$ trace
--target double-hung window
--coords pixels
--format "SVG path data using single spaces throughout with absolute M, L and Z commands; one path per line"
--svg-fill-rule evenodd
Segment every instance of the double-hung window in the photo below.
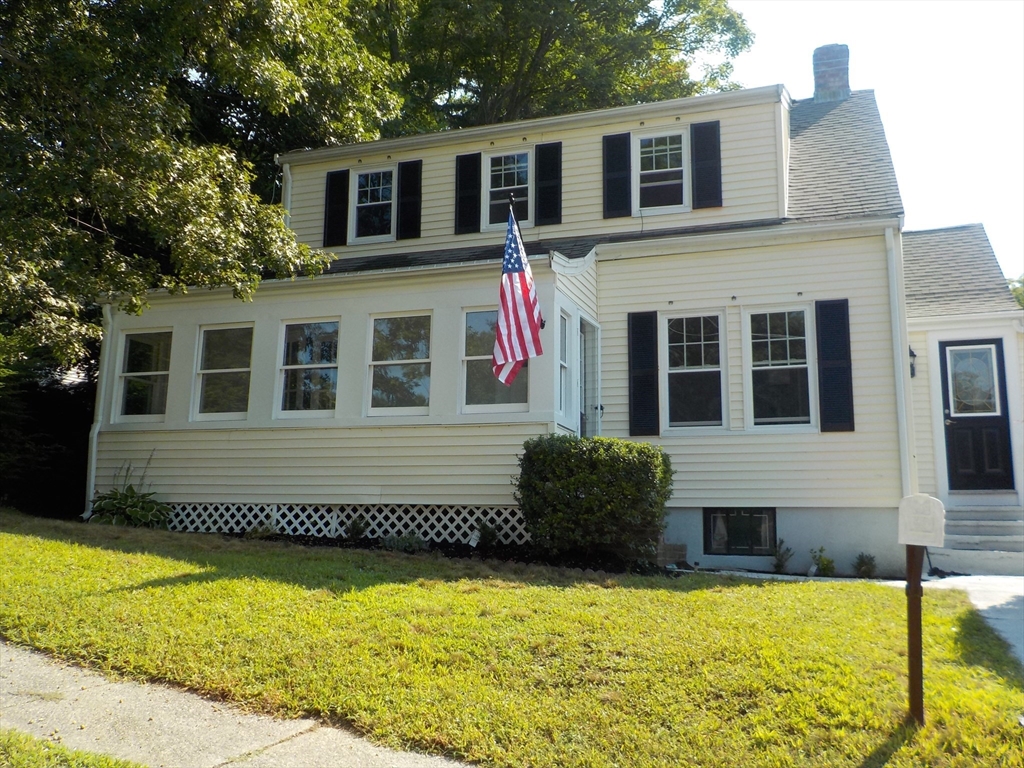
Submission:
M 234 328 L 207 328 L 202 331 L 201 351 L 198 375 L 199 379 L 199 393 L 198 412 L 201 416 L 219 414 L 244 414 L 248 409 L 252 339 L 253 327 L 238 327 Z
M 293 323 L 285 326 L 282 366 L 282 392 L 281 411 L 286 412 L 320 412 L 333 411 L 336 405 L 338 361 L 338 321 Z
M 121 376 L 121 416 L 161 415 L 165 413 L 168 384 L 172 331 L 126 333 Z
M 754 425 L 810 423 L 810 415 L 807 324 L 804 310 L 753 313 L 749 317 Z
M 668 364 L 668 406 L 670 426 L 722 426 L 722 406 L 721 319 L 719 314 L 683 317 L 669 318 L 667 324 Z
M 523 225 L 530 223 L 530 152 L 518 152 L 509 154 L 493 155 L 487 158 L 486 217 L 487 225 L 505 225 L 508 219 L 510 194 L 514 196 L 514 209 L 517 222 Z
M 644 213 L 674 212 L 689 209 L 690 203 L 687 193 L 689 185 L 689 132 L 681 131 L 634 138 L 634 186 L 635 214 Z
M 392 239 L 393 235 L 394 205 L 395 201 L 394 188 L 394 172 L 391 168 L 354 173 L 354 193 L 353 240 L 364 240 L 371 238 L 383 240 Z
M 431 363 L 430 352 L 431 316 L 426 315 L 413 316 L 379 317 L 373 320 L 371 351 L 371 383 L 370 410 L 379 413 L 386 411 L 409 413 L 427 413 L 429 404 Z
M 510 387 L 500 383 L 493 372 L 493 354 L 498 314 L 498 310 L 466 311 L 465 318 L 464 351 L 465 401 L 466 412 L 501 410 L 523 410 L 528 400 L 528 383 L 529 379 L 528 360 L 523 365 Z

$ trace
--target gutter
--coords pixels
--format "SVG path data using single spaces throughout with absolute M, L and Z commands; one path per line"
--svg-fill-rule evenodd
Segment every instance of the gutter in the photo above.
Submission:
M 903 269 L 901 253 L 897 251 L 893 227 L 886 227 L 885 236 L 889 281 L 890 314 L 894 360 L 898 436 L 899 440 L 902 494 L 904 498 L 918 492 L 916 456 L 912 453 L 914 443 L 912 419 L 912 403 L 907 382 L 907 352 L 909 345 L 906 319 L 905 296 L 903 285 Z
M 90 430 L 88 453 L 87 480 L 85 507 L 83 518 L 87 520 L 91 516 L 92 500 L 95 494 L 95 486 L 98 438 L 103 418 L 103 414 L 108 378 L 106 374 L 106 369 L 109 365 L 110 347 L 109 341 L 112 324 L 112 305 L 108 302 L 103 302 L 103 339 L 101 348 L 98 383 L 94 408 L 94 421 Z

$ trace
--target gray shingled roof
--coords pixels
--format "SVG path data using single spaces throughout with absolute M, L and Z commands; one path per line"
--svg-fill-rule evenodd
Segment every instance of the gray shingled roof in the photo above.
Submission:
M 791 133 L 789 217 L 802 220 L 841 219 L 875 216 L 896 216 L 904 213 L 895 173 L 873 90 L 853 91 L 850 97 L 842 101 L 818 103 L 811 99 L 795 102 L 791 111 L 790 127 Z
M 958 315 L 1005 311 L 1022 311 L 1012 296 L 982 224 L 902 233 L 907 312 L 909 318 L 941 315 Z

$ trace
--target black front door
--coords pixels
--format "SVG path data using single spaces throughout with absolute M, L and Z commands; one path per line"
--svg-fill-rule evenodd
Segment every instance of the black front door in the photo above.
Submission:
M 943 410 L 948 473 L 950 490 L 1009 490 L 1014 488 L 1002 344 L 1000 339 L 940 342 L 939 349 L 943 388 Z

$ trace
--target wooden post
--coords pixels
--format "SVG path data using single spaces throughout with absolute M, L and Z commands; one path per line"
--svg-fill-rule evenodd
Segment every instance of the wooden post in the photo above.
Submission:
M 923 565 L 924 547 L 917 545 L 906 545 L 906 557 L 907 579 L 906 583 L 908 642 L 908 690 L 910 714 L 920 727 L 924 725 L 923 688 L 922 632 L 922 610 L 921 605 L 922 593 L 921 574 Z

